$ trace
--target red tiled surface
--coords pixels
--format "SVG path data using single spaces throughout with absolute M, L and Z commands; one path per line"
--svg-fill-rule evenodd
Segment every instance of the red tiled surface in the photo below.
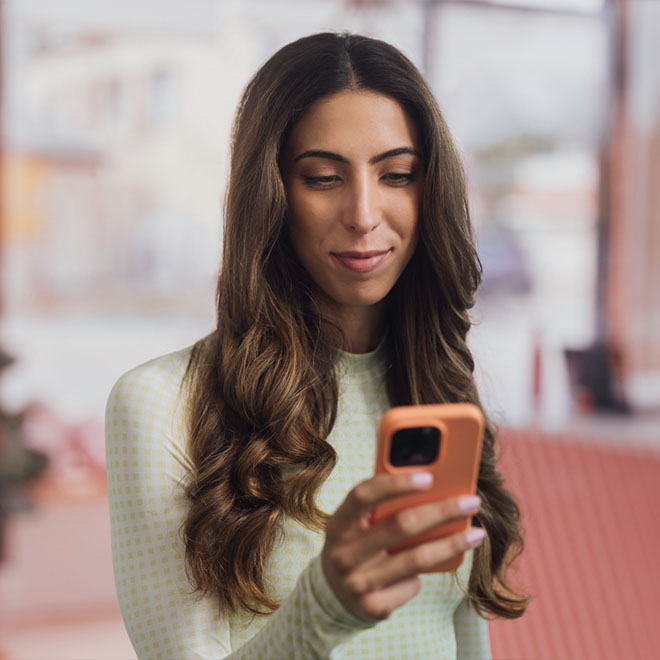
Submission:
M 495 659 L 660 659 L 660 451 L 606 447 L 569 436 L 544 436 L 532 431 L 502 432 L 503 452 L 500 464 L 509 486 L 519 499 L 526 531 L 526 547 L 514 582 L 534 596 L 527 613 L 515 621 L 499 620 L 491 624 L 492 651 Z

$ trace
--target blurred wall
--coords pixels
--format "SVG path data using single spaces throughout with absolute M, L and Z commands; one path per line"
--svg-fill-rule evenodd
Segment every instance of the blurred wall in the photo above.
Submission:
M 658 45 L 660 41 L 660 3 L 643 0 L 639 2 L 618 2 L 622 22 L 620 28 L 622 68 L 618 72 L 617 104 L 612 108 L 613 139 L 608 183 L 611 193 L 610 222 L 606 259 L 607 305 L 607 335 L 612 344 L 621 352 L 626 383 L 633 404 L 638 407 L 660 409 L 660 97 L 660 71 L 658 67 Z

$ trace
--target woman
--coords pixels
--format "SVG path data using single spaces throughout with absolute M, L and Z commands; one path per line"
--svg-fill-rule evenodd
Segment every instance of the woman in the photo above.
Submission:
M 151 361 L 120 377 L 110 396 L 107 413 L 107 459 L 114 561 L 119 600 L 129 634 L 140 658 L 413 658 L 490 657 L 486 614 L 513 618 L 523 614 L 527 600 L 508 589 L 504 570 L 521 545 L 518 510 L 495 468 L 493 429 L 487 428 L 476 496 L 420 506 L 372 526 L 368 514 L 378 501 L 429 486 L 424 474 L 373 477 L 376 429 L 381 416 L 390 405 L 478 400 L 466 337 L 470 324 L 468 314 L 481 273 L 473 245 L 462 168 L 433 95 L 415 67 L 391 45 L 357 35 L 317 34 L 285 46 L 260 69 L 245 89 L 234 125 L 221 274 L 217 292 L 217 330 L 190 348 Z M 473 530 L 391 555 L 386 550 L 396 542 L 466 513 L 476 514 Z M 464 563 L 453 573 L 419 573 L 468 549 Z

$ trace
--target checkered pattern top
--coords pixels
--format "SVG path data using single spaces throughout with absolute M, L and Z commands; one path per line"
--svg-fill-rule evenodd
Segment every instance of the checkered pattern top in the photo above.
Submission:
M 236 615 L 221 614 L 215 600 L 194 595 L 184 567 L 184 545 L 180 534 L 187 508 L 181 485 L 191 464 L 186 452 L 185 391 L 180 385 L 191 352 L 189 348 L 147 362 L 122 375 L 110 393 L 106 413 L 106 450 L 114 571 L 119 602 L 128 633 L 139 659 L 233 658 L 267 660 L 330 658 L 394 660 L 442 658 L 491 658 L 487 621 L 477 615 L 464 597 L 472 562 L 472 552 L 455 573 L 421 574 L 422 590 L 387 619 L 376 623 L 359 620 L 344 608 L 327 584 L 319 561 L 324 535 L 307 529 L 293 519 L 287 519 L 267 565 L 271 594 L 283 603 L 271 616 L 253 618 L 248 612 Z M 383 348 L 367 354 L 339 354 L 340 395 L 337 421 L 328 439 L 338 453 L 337 465 L 319 492 L 317 505 L 332 514 L 353 486 L 374 474 L 377 424 L 388 406 L 384 383 Z

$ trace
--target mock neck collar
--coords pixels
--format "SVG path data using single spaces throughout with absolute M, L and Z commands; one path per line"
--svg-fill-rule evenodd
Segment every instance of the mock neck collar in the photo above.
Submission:
M 385 370 L 385 361 L 387 353 L 387 331 L 375 349 L 366 353 L 351 353 L 337 349 L 337 359 L 338 365 L 343 373 L 351 376 L 384 374 Z

